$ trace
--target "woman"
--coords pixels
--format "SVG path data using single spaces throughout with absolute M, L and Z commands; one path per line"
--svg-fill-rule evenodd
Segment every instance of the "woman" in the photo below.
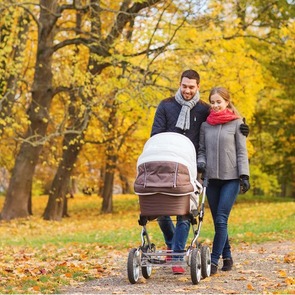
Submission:
M 240 190 L 244 193 L 249 190 L 250 186 L 249 181 L 249 166 L 246 145 L 246 137 L 240 132 L 239 127 L 242 123 L 242 119 L 230 101 L 230 95 L 226 88 L 220 87 L 216 87 L 211 90 L 209 97 L 209 101 L 211 105 L 211 110 L 206 122 L 202 123 L 200 134 L 200 144 L 198 152 L 198 172 L 206 172 L 205 176 L 208 180 L 207 197 L 214 223 L 215 231 L 211 256 L 211 274 L 216 274 L 218 267 L 218 262 L 221 255 L 223 259 L 222 271 L 228 271 L 232 269 L 233 263 L 228 236 L 227 224 L 230 212 Z

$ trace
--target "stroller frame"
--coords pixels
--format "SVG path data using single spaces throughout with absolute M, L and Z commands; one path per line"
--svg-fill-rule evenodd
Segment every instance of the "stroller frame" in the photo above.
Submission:
M 143 277 L 147 279 L 151 278 L 152 270 L 153 266 L 162 267 L 167 267 L 176 265 L 179 266 L 186 266 L 190 267 L 190 272 L 192 283 L 195 285 L 199 283 L 201 279 L 210 276 L 211 272 L 211 261 L 210 248 L 206 245 L 201 245 L 198 241 L 199 236 L 204 216 L 206 192 L 207 180 L 205 179 L 203 183 L 202 196 L 202 200 L 198 209 L 190 212 L 183 217 L 189 219 L 192 226 L 193 234 L 193 238 L 187 250 L 183 250 L 182 252 L 173 252 L 173 250 L 157 250 L 155 244 L 152 242 L 148 233 L 147 226 L 148 221 L 156 218 L 160 216 L 148 216 L 140 215 L 138 222 L 141 227 L 142 225 L 141 236 L 141 245 L 137 248 L 131 249 L 128 256 L 127 267 L 127 273 L 130 284 L 134 284 L 139 280 L 140 268 Z M 165 258 L 170 256 L 169 261 Z

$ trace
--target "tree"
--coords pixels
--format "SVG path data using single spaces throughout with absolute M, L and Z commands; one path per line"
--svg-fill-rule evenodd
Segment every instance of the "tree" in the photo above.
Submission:
M 126 25 L 131 22 L 140 11 L 146 8 L 150 5 L 153 5 L 161 1 L 144 1 L 140 3 L 135 3 L 130 6 L 129 1 L 123 1 L 114 20 L 112 27 L 106 38 L 103 39 L 101 23 L 101 9 L 95 5 L 97 1 L 92 1 L 92 8 L 90 12 L 91 28 L 90 35 L 93 36 L 87 43 L 98 45 L 90 46 L 90 52 L 87 71 L 90 75 L 89 81 L 89 85 L 95 84 L 95 77 L 100 75 L 103 69 L 111 66 L 110 58 L 113 47 L 117 40 L 123 33 Z M 78 124 L 76 129 L 77 133 L 67 140 L 68 144 L 63 153 L 62 159 L 58 168 L 58 172 L 55 177 L 50 192 L 49 201 L 44 214 L 44 219 L 60 219 L 62 215 L 62 207 L 65 201 L 66 189 L 65 183 L 67 183 L 72 173 L 63 173 L 64 169 L 71 171 L 76 161 L 81 148 L 84 136 L 84 132 L 88 123 L 84 124 Z M 106 179 L 103 191 L 103 197 L 105 193 L 109 198 L 109 192 L 112 191 L 113 177 L 109 172 L 113 164 L 110 162 L 116 162 L 116 157 L 110 153 L 111 147 L 109 144 L 107 156 L 107 167 L 105 175 Z M 82 104 L 85 110 L 83 117 L 89 120 L 92 110 L 90 103 L 93 97 L 97 96 L 95 88 L 87 86 L 90 93 L 86 94 L 81 93 L 80 96 L 84 97 Z M 108 126 L 114 127 L 112 121 L 117 119 L 113 112 L 113 116 L 108 123 Z M 107 211 L 112 210 L 111 206 L 107 204 Z M 122 67 L 122 62 L 119 62 L 119 67 Z M 108 198 L 104 198 L 106 201 Z M 75 144 L 70 144 L 74 142 Z
M 128 113 L 128 106 L 121 110 L 122 104 L 118 102 L 117 94 L 119 87 L 122 88 L 123 83 L 127 83 L 126 75 L 135 76 L 134 72 L 136 71 L 137 79 L 137 87 L 140 83 L 138 73 L 139 72 L 143 79 L 147 80 L 149 71 L 147 66 L 139 67 L 133 62 L 139 60 L 140 56 L 143 56 L 142 60 L 147 59 L 152 54 L 157 57 L 171 42 L 175 33 L 184 21 L 182 20 L 169 37 L 155 38 L 163 14 L 168 8 L 172 6 L 172 2 L 159 7 L 159 20 L 154 20 L 155 26 L 152 36 L 147 36 L 143 46 L 140 46 L 138 40 L 132 38 L 135 29 L 136 17 L 140 18 L 139 12 L 146 11 L 148 15 L 151 6 L 162 2 L 160 1 L 143 1 L 140 3 L 132 3 L 129 1 L 122 1 L 117 13 L 112 24 L 108 18 L 108 24 L 111 28 L 108 33 L 102 35 L 102 30 L 108 31 L 108 27 L 102 27 L 102 9 L 98 6 L 94 6 L 90 13 L 92 44 L 97 44 L 94 46 L 90 46 L 89 65 L 87 72 L 90 74 L 89 85 L 94 85 L 104 69 L 110 68 L 109 72 L 106 76 L 108 80 L 108 86 L 105 91 L 101 88 L 97 90 L 92 87 L 86 86 L 89 92 L 85 101 L 85 109 L 89 114 L 95 112 L 94 107 L 88 107 L 91 100 L 94 106 L 93 97 L 99 97 L 105 109 L 99 108 L 99 115 L 96 116 L 101 124 L 102 138 L 99 143 L 104 143 L 105 147 L 105 165 L 102 169 L 104 173 L 102 192 L 103 202 L 101 211 L 105 213 L 112 212 L 112 195 L 114 176 L 117 165 L 120 150 L 136 126 L 137 122 L 141 115 L 134 115 L 134 107 L 132 111 L 134 121 L 126 124 L 127 120 L 122 117 L 122 112 Z M 55 188 L 50 191 L 59 191 L 58 195 L 54 194 L 53 198 L 64 199 L 64 193 Z M 60 183 L 67 182 L 65 178 L 70 176 L 67 174 L 59 175 Z M 73 164 L 79 153 L 77 152 L 71 163 Z M 149 67 L 155 57 L 154 57 L 147 62 Z M 137 52 L 140 47 L 143 47 L 142 52 Z M 71 149 L 66 149 L 64 153 L 69 153 Z M 109 91 L 110 86 L 115 90 Z M 134 99 L 136 97 L 129 97 L 128 99 Z M 100 98 L 101 94 L 106 98 Z M 143 35 L 137 35 L 143 38 Z M 147 34 L 151 34 L 148 30 Z M 126 88 L 130 88 L 127 84 Z
M 30 121 L 30 125 L 25 136 L 26 141 L 22 143 L 21 147 L 16 159 L 6 196 L 5 201 L 1 214 L 1 219 L 9 220 L 18 217 L 24 217 L 28 216 L 28 204 L 30 197 L 32 185 L 32 180 L 34 172 L 42 146 L 42 141 L 46 133 L 48 122 L 48 112 L 53 95 L 54 96 L 52 84 L 52 71 L 51 66 L 53 50 L 52 52 L 55 29 L 58 14 L 62 12 L 57 10 L 57 1 L 48 1 L 40 0 L 40 15 L 38 21 L 39 30 L 38 33 L 38 46 L 36 58 L 36 62 L 34 79 L 32 87 L 32 100 L 28 112 L 28 116 Z

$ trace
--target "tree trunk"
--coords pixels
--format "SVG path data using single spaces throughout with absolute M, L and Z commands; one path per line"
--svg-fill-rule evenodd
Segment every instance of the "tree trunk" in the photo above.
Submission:
M 70 179 L 74 165 L 76 162 L 82 146 L 82 142 L 85 135 L 84 130 L 86 130 L 89 120 L 89 111 L 87 108 L 81 119 L 77 114 L 80 110 L 79 105 L 77 105 L 77 96 L 72 92 L 70 93 L 71 101 L 68 111 L 71 121 L 69 125 L 68 132 L 73 131 L 80 131 L 75 133 L 68 133 L 64 135 L 63 146 L 67 146 L 65 150 L 64 148 L 61 162 L 60 162 L 49 193 L 49 199 L 45 210 L 43 216 L 45 220 L 61 220 L 63 216 L 67 214 L 67 208 L 64 208 L 67 204 L 66 196 L 69 191 Z
M 102 202 L 101 213 L 112 213 L 113 207 L 113 191 L 114 175 L 117 163 L 117 156 L 116 151 L 118 150 L 116 144 L 115 140 L 114 140 L 107 143 L 106 150 L 106 162 L 104 172 L 105 172 L 103 185 L 102 192 L 103 204 Z M 107 128 L 106 132 L 112 136 L 113 132 L 117 127 L 117 119 L 116 117 L 118 105 L 117 105 L 115 92 L 109 100 L 108 108 L 110 108 L 110 112 L 108 116 Z
M 29 201 L 31 193 L 32 182 L 32 178 L 37 160 L 34 156 L 40 148 L 36 151 L 32 151 L 32 146 L 28 143 L 23 144 L 20 152 L 17 157 L 14 169 L 13 169 L 4 204 L 3 209 L 1 213 L 1 219 L 10 220 L 16 218 L 26 217 L 30 215 L 28 208 Z
M 108 155 L 107 158 L 106 172 L 105 175 L 103 188 L 102 193 L 103 201 L 101 211 L 103 213 L 112 213 L 113 211 L 113 192 L 114 176 L 117 158 L 117 156 L 113 155 Z
M 68 148 L 63 151 L 62 160 L 59 165 L 52 184 L 50 189 L 48 202 L 44 212 L 43 216 L 45 220 L 53 220 L 60 221 L 65 213 L 64 208 L 66 197 L 69 191 L 69 187 L 70 179 L 74 165 L 76 161 L 82 145 L 81 140 L 84 135 L 83 131 L 79 137 L 74 134 L 69 134 L 65 135 L 63 146 L 65 146 Z M 75 142 L 75 145 L 70 143 Z
M 130 184 L 129 183 L 128 178 L 121 172 L 123 171 L 119 171 L 119 176 L 121 183 L 122 189 L 122 193 L 125 194 L 130 194 L 131 192 Z
M 105 166 L 103 166 L 102 168 L 101 166 L 100 173 L 100 174 L 98 182 L 98 195 L 102 196 L 103 192 L 104 183 L 105 175 Z
M 43 216 L 45 220 L 51 220 L 60 221 L 64 213 L 64 207 L 65 203 L 66 195 L 68 191 L 68 185 L 70 178 L 72 169 L 72 165 L 64 159 L 60 164 L 56 173 L 50 190 L 48 202 L 44 212 Z M 67 154 L 72 157 L 70 159 L 70 163 L 75 159 L 75 155 L 73 152 L 71 155 Z
M 39 21 L 40 27 L 38 38 L 38 44 L 35 71 L 34 80 L 32 88 L 32 101 L 28 113 L 29 119 L 31 123 L 25 137 L 26 141 L 21 146 L 15 163 L 1 215 L 2 219 L 8 220 L 21 217 L 26 217 L 29 215 L 28 204 L 31 192 L 34 172 L 46 133 L 48 122 L 48 113 L 53 96 L 52 89 L 52 72 L 51 68 L 52 54 L 51 48 L 53 45 L 53 28 L 56 21 L 56 0 L 49 1 L 41 0 Z

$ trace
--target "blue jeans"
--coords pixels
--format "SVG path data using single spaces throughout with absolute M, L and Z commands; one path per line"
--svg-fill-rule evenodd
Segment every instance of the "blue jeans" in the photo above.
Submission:
M 190 221 L 186 219 L 185 219 L 181 216 L 177 216 L 177 221 L 175 226 L 170 216 L 162 216 L 157 218 L 158 222 L 158 223 L 162 231 L 167 247 L 175 252 L 180 251 L 185 249 L 186 243 L 188 237 L 190 226 Z
M 218 260 L 222 254 L 223 259 L 227 258 L 231 258 L 231 253 L 229 241 L 228 236 L 228 219 L 233 205 L 239 192 L 240 187 L 240 183 L 238 179 L 226 180 L 210 179 L 208 185 L 206 193 L 209 205 L 214 223 L 215 231 L 211 256 L 211 262 L 216 265 L 218 265 Z

